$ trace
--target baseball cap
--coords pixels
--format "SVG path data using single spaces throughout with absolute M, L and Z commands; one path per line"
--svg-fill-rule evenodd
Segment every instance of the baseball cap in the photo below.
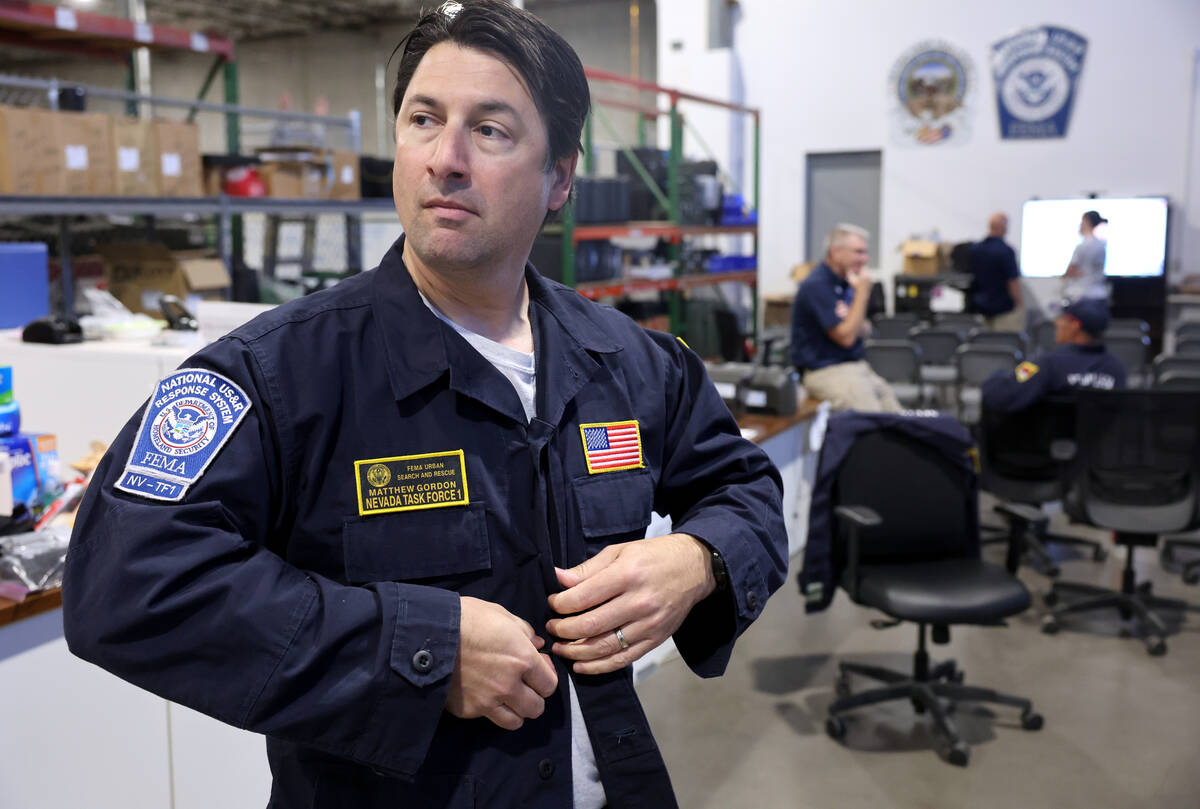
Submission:
M 1083 330 L 1094 337 L 1101 335 L 1109 325 L 1109 308 L 1106 300 L 1094 298 L 1084 298 L 1066 304 L 1062 309 L 1062 313 L 1071 316 L 1079 322 Z

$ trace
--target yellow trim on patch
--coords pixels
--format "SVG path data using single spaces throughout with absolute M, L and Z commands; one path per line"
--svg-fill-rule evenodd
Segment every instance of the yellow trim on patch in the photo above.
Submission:
M 1017 366 L 1015 370 L 1015 374 L 1017 381 L 1023 383 L 1040 371 L 1039 366 L 1029 361 L 1024 361 Z
M 358 460 L 354 462 L 354 466 L 358 512 L 360 516 L 463 505 L 469 505 L 469 494 L 464 451 L 460 450 Z M 362 488 L 363 475 L 361 470 L 364 465 L 388 465 L 392 463 L 455 456 L 458 460 L 458 470 L 462 485 L 462 497 L 458 499 L 409 505 L 399 505 L 382 508 L 366 508 Z M 402 492 L 388 498 L 389 502 L 405 498 Z M 388 466 L 388 471 L 395 475 L 395 470 Z
M 628 420 L 615 422 L 580 424 L 580 430 L 582 447 L 589 474 L 595 474 L 633 469 L 645 468 L 643 447 L 640 432 L 640 426 L 637 420 Z M 623 427 L 633 424 L 637 440 L 638 462 L 617 467 L 594 469 L 587 447 L 585 428 L 606 427 Z

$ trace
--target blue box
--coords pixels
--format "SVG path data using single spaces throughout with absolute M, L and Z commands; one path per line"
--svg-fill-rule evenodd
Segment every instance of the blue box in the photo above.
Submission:
M 12 436 L 0 437 L 0 451 L 6 451 L 10 458 L 14 504 L 23 503 L 30 511 L 36 511 L 45 499 L 52 497 L 59 489 L 60 464 L 57 450 L 56 437 L 52 434 L 20 434 Z
M 42 243 L 0 243 L 0 328 L 20 328 L 32 320 L 50 315 L 48 256 L 47 244 Z

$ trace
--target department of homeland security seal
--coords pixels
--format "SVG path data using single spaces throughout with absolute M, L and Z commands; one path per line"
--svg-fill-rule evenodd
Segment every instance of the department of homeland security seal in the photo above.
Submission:
M 1087 49 L 1087 39 L 1063 27 L 1044 26 L 1020 32 L 995 44 L 992 49 L 992 66 L 996 87 L 1001 137 L 1007 139 L 1025 139 L 1066 137 L 1075 94 Z
M 971 101 L 974 69 L 968 56 L 947 43 L 938 41 L 926 41 L 913 46 L 897 60 L 889 77 L 890 94 L 893 99 L 893 139 L 901 145 L 928 145 L 965 142 L 970 132 Z
M 252 404 L 241 388 L 223 375 L 207 370 L 190 368 L 177 370 L 159 382 L 143 416 L 137 439 L 131 451 L 123 474 L 115 485 L 117 489 L 153 499 L 178 501 L 201 476 L 249 411 Z

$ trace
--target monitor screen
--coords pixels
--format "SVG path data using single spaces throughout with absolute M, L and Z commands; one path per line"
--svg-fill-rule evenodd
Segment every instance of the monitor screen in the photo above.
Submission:
M 1069 264 L 1072 254 L 1081 239 L 1078 231 L 1082 216 L 1086 211 L 1095 210 L 1108 221 L 1096 227 L 1095 236 L 1107 242 L 1105 275 L 1135 277 L 1162 276 L 1165 264 L 1168 205 L 1163 197 L 1141 198 L 1042 200 L 1030 200 L 1023 205 L 1020 250 L 1021 271 L 1024 275 L 1034 277 L 1062 276 Z

